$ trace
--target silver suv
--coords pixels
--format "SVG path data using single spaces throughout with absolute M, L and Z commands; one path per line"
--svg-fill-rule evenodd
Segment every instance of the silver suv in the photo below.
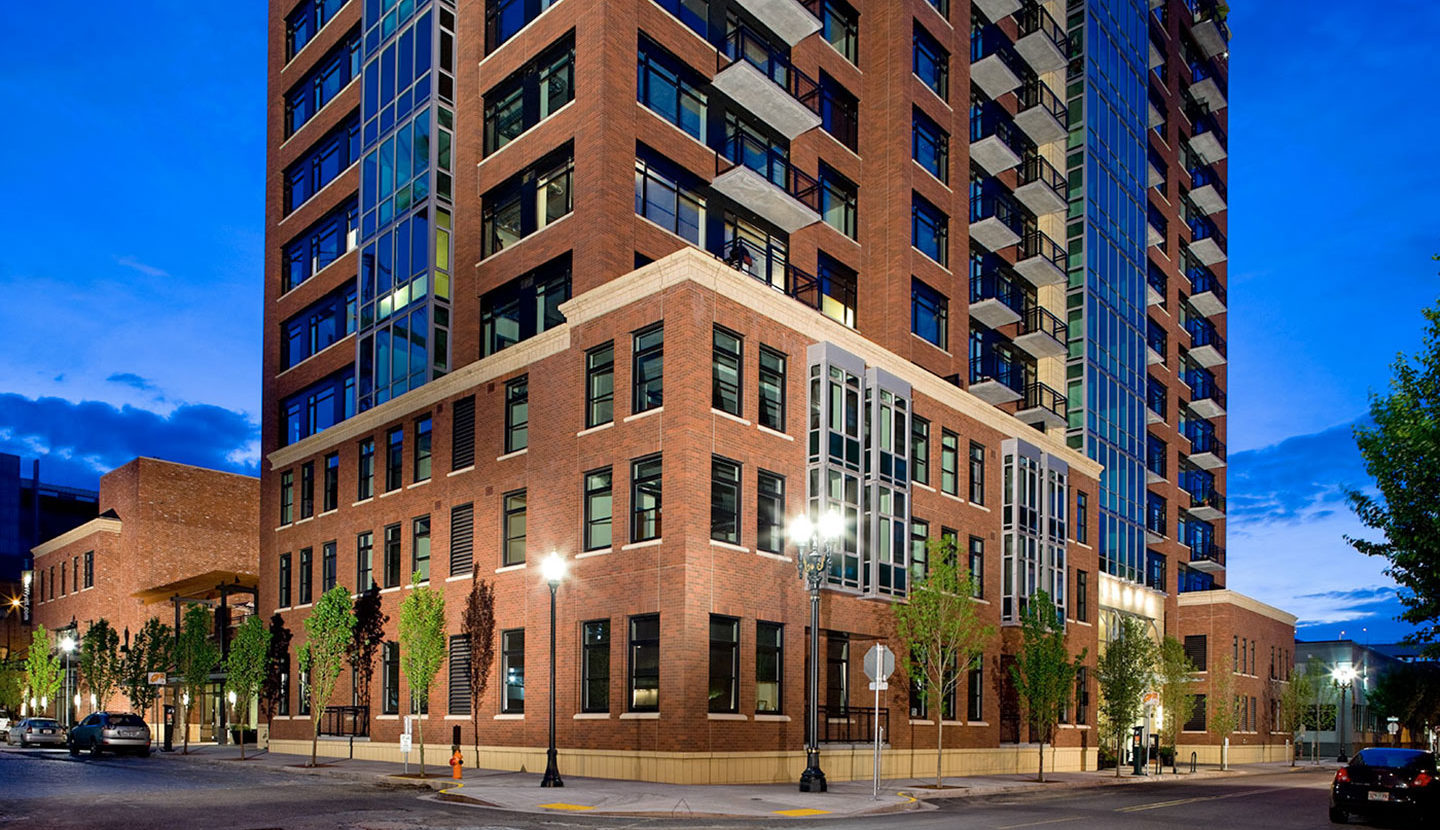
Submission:
M 78 755 L 81 749 L 89 749 L 93 755 L 98 755 L 104 750 L 149 755 L 151 739 L 149 727 L 139 715 L 131 714 L 97 712 L 91 714 L 70 730 L 67 744 L 71 755 Z

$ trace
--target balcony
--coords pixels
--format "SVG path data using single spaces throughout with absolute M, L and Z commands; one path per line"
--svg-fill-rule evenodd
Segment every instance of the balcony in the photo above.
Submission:
M 1015 270 L 1035 287 L 1042 287 L 1062 283 L 1066 277 L 1066 255 L 1064 249 L 1042 231 L 1034 230 L 1027 232 L 1021 239 Z
M 1190 222 L 1191 238 L 1188 249 L 1197 261 L 1207 266 L 1227 260 L 1227 241 L 1211 219 L 1200 217 Z
M 991 21 L 997 21 L 1002 18 L 1010 15 L 1021 8 L 1021 0 L 974 0 L 973 5 L 982 11 L 987 19 Z
M 1147 365 L 1161 364 L 1165 362 L 1168 346 L 1168 336 L 1164 329 L 1154 319 L 1147 319 L 1146 345 L 1147 357 Z
M 817 15 L 819 3 L 815 0 L 736 0 L 737 4 L 792 47 L 804 38 L 820 30 L 822 25 Z
M 1014 196 L 1038 217 L 1058 213 L 1067 207 L 1066 189 L 1066 177 L 1042 156 L 1033 155 L 1025 159 L 1019 172 Z
M 1025 7 L 1016 17 L 1019 36 L 1015 43 L 1014 49 L 1030 66 L 1036 74 L 1043 74 L 1059 70 L 1068 63 L 1069 43 L 1066 33 L 1044 7 L 1032 2 Z
M 1214 436 L 1213 429 L 1202 431 L 1197 429 L 1187 433 L 1191 446 L 1191 450 L 1188 456 L 1189 461 L 1202 469 L 1211 470 L 1217 469 L 1225 466 L 1226 450 L 1224 443 Z
M 715 191 L 753 211 L 769 222 L 787 233 L 793 233 L 819 221 L 819 186 L 817 180 L 792 166 L 782 153 L 744 133 L 735 133 L 729 137 L 717 160 L 717 167 L 728 165 L 711 183 Z
M 1161 127 L 1167 119 L 1168 115 L 1168 107 L 1161 98 L 1154 94 L 1152 89 L 1148 102 L 1148 117 L 1147 126 L 1151 128 Z M 1161 130 L 1161 137 L 1164 137 L 1163 127 Z
M 971 239 L 991 251 L 995 251 L 1015 245 L 1019 241 L 1023 226 L 1020 210 L 1011 197 L 1002 193 L 986 193 L 972 199 L 971 203 L 969 232 Z
M 1147 187 L 1163 187 L 1166 177 L 1168 166 L 1162 157 L 1152 148 L 1147 152 Z
M 1165 501 L 1162 499 L 1147 502 L 1146 519 L 1146 539 L 1148 544 L 1157 544 L 1163 542 L 1168 534 L 1168 526 Z
M 1225 549 L 1212 542 L 1197 542 L 1191 546 L 1190 558 L 1189 563 L 1191 568 L 1208 573 L 1223 571 L 1225 567 Z
M 1150 435 L 1151 443 L 1147 445 L 1145 464 L 1147 485 L 1161 483 L 1167 481 L 1166 445 Z
M 1190 149 L 1203 164 L 1212 164 L 1227 157 L 1227 139 L 1225 133 L 1220 128 L 1213 114 L 1203 114 L 1192 119 L 1192 133 L 1188 140 Z
M 1195 370 L 1185 374 L 1183 378 L 1191 390 L 1190 409 L 1199 417 L 1211 420 L 1225 416 L 1225 394 L 1218 387 L 1209 373 L 1202 370 Z
M 1147 246 L 1164 248 L 1166 241 L 1168 229 L 1168 221 L 1154 204 L 1148 206 L 1147 213 Z
M 856 285 L 852 282 L 831 277 L 813 275 L 791 264 L 785 266 L 785 293 L 805 305 L 851 328 L 855 327 Z
M 1226 79 L 1220 76 L 1214 64 L 1208 61 L 1195 61 L 1190 64 L 1192 79 L 1189 91 L 1194 100 L 1212 111 L 1217 111 L 1227 106 L 1226 94 L 1227 86 Z
M 1149 53 L 1148 68 L 1153 69 L 1162 65 L 1165 60 L 1165 51 L 1161 45 L 1156 43 L 1152 36 L 1149 42 Z
M 1147 270 L 1147 284 L 1146 288 L 1147 306 L 1164 305 L 1168 294 L 1168 277 L 1154 262 L 1149 262 Z
M 820 125 L 820 96 L 817 82 L 793 66 L 787 57 L 751 29 L 741 26 L 731 33 L 722 44 L 718 59 L 718 71 L 713 80 L 713 86 L 741 107 L 764 121 L 788 139 L 793 139 L 799 135 Z
M 1004 267 L 995 267 L 971 278 L 970 313 L 971 318 L 990 328 L 995 329 L 1018 322 L 1026 306 L 1026 298 L 1022 287 L 1018 286 Z
M 1017 362 L 1003 360 L 991 352 L 971 359 L 969 391 L 978 398 L 994 405 L 999 405 L 1023 399 L 1025 386 L 1023 366 Z
M 1186 0 L 1194 15 L 1190 33 L 1206 58 L 1212 58 L 1228 52 L 1228 44 L 1230 33 L 1219 9 L 1217 0 Z
M 1059 140 L 1067 135 L 1068 113 L 1066 105 L 1048 86 L 1038 79 L 1030 79 L 1018 91 L 1019 110 L 1015 116 L 1015 122 L 1036 144 L 1042 145 Z
M 1147 424 L 1161 423 L 1167 421 L 1168 411 L 1168 396 L 1166 386 L 1154 377 L 1147 377 L 1146 401 L 1147 409 Z
M 1200 313 L 1208 317 L 1226 312 L 1226 295 L 1224 287 L 1209 269 L 1198 263 L 1188 263 L 1186 274 L 1191 283 L 1192 291 L 1190 298 L 1191 305 Z
M 993 104 L 989 104 L 971 118 L 971 159 L 992 176 L 1017 166 L 1025 152 L 1025 139 L 1006 112 Z
M 1210 215 L 1227 209 L 1226 191 L 1224 183 L 1210 167 L 1198 167 L 1189 171 L 1192 182 L 1189 197 L 1196 207 L 1205 215 Z
M 1062 356 L 1067 352 L 1068 326 L 1064 321 L 1049 311 L 1037 305 L 1033 305 L 1026 310 L 1021 320 L 1020 332 L 1014 339 L 1015 344 L 1037 359 Z
M 1042 429 L 1062 427 L 1067 423 L 1067 400 L 1064 395 L 1044 383 L 1032 382 L 1026 386 L 1024 400 L 1016 414 L 1017 419 Z
M 977 37 L 972 38 L 971 61 L 971 80 L 992 100 L 1018 88 L 1024 71 L 1022 61 L 1014 54 L 1012 45 L 1005 34 L 992 25 L 984 27 Z
M 1208 319 L 1198 316 L 1191 316 L 1186 320 L 1184 325 L 1191 338 L 1191 346 L 1188 353 L 1190 358 L 1198 365 L 1209 368 L 1226 363 L 1226 344 L 1224 338 L 1219 335 L 1214 326 Z

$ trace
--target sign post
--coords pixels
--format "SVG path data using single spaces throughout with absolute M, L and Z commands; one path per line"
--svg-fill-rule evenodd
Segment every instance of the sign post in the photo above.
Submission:
M 404 771 L 408 776 L 408 757 L 412 747 L 412 719 L 414 716 L 407 715 L 404 720 L 404 731 L 400 737 L 400 748 L 404 761 Z
M 871 681 L 869 688 L 875 692 L 874 715 L 874 746 L 872 799 L 877 800 L 880 774 L 881 744 L 880 711 L 880 692 L 888 689 L 888 678 L 894 670 L 894 653 L 882 644 L 875 644 L 866 654 L 864 660 L 864 671 Z

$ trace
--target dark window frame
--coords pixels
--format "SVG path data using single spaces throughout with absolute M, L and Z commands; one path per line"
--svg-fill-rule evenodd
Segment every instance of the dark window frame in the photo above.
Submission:
M 740 517 L 742 494 L 742 466 L 740 462 L 718 455 L 712 455 L 711 476 L 711 540 L 736 545 L 741 543 Z
M 511 567 L 525 564 L 527 560 L 528 516 L 528 494 L 526 489 L 522 488 L 502 494 L 502 519 L 501 523 L 502 535 L 502 567 Z M 519 534 L 515 533 L 515 529 L 512 524 L 517 518 L 521 525 Z M 515 558 L 512 549 L 518 542 L 519 556 Z
M 741 417 L 743 410 L 744 337 L 729 329 L 715 324 L 712 336 L 712 408 L 737 417 Z
M 636 414 L 663 407 L 664 355 L 664 332 L 663 322 L 650 325 L 632 333 L 633 348 L 632 359 L 632 412 Z
M 663 538 L 663 456 L 657 453 L 631 460 L 630 513 L 630 539 L 631 543 Z M 642 501 L 654 506 L 642 507 Z M 653 473 L 648 469 L 654 464 Z
M 586 414 L 584 426 L 587 430 L 614 421 L 615 384 L 615 349 L 613 340 L 586 351 Z M 601 388 L 601 381 L 608 379 L 608 389 Z
M 739 714 L 740 660 L 740 618 L 711 614 L 709 622 L 709 679 L 707 712 L 714 714 Z M 718 626 L 725 627 L 730 639 L 717 639 Z
M 582 623 L 581 696 L 581 711 L 585 713 L 606 713 L 610 711 L 611 649 L 611 621 L 607 619 L 589 620 Z
M 528 427 L 529 423 L 528 412 L 528 374 L 506 382 L 504 389 L 505 414 L 504 427 L 504 450 L 506 454 L 517 452 L 528 448 Z
M 633 712 L 659 712 L 660 672 L 660 614 L 644 614 L 629 617 L 627 624 L 628 643 L 627 678 L 627 710 Z M 654 703 L 637 704 L 638 695 L 643 691 L 650 691 L 653 687 Z M 653 636 L 638 636 L 637 630 L 640 625 L 652 622 L 654 626 Z M 642 680 L 646 682 L 646 687 L 642 689 L 639 684 Z M 647 664 L 644 668 L 639 665 L 643 662 Z M 652 662 L 654 669 L 648 668 Z

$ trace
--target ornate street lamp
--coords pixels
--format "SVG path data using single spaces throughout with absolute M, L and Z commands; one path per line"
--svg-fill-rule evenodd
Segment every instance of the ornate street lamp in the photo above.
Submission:
M 64 655 L 64 690 L 65 700 L 68 704 L 70 695 L 69 688 L 71 675 L 70 670 L 70 658 L 77 645 L 75 638 L 67 634 L 59 643 L 60 648 Z M 71 719 L 67 710 L 63 719 L 64 725 L 69 726 Z M 79 706 L 77 691 L 75 705 L 78 710 Z
M 564 783 L 558 770 L 555 734 L 556 712 L 556 592 L 566 573 L 566 561 L 553 551 L 541 563 L 542 574 L 550 589 L 550 655 L 549 678 L 549 715 L 547 765 L 541 785 L 543 787 L 563 787 Z
M 1340 690 L 1340 707 L 1337 713 L 1338 719 L 1337 727 L 1338 761 L 1344 763 L 1348 761 L 1344 736 L 1344 712 L 1346 692 L 1351 689 L 1357 674 L 1352 666 L 1336 667 L 1332 672 L 1332 679 Z
M 791 521 L 789 532 L 797 547 L 796 570 L 809 591 L 811 604 L 810 625 L 810 647 L 807 724 L 807 765 L 800 778 L 799 787 L 800 792 L 826 792 L 828 788 L 825 776 L 820 767 L 818 745 L 819 621 L 819 592 L 827 577 L 834 543 L 844 531 L 844 520 L 838 512 L 832 510 L 821 516 L 818 523 L 812 522 L 807 515 L 801 514 Z

